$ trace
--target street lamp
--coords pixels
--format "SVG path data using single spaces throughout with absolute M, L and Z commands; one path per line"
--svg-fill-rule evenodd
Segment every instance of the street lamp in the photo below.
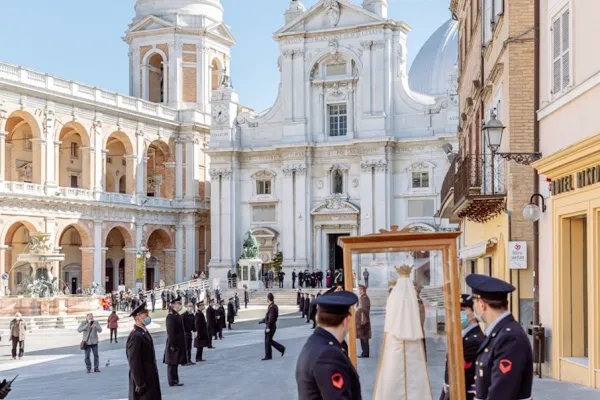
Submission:
M 539 220 L 542 213 L 546 211 L 546 207 L 544 198 L 541 194 L 537 193 L 532 195 L 530 199 L 530 203 L 524 207 L 523 211 L 523 215 L 524 219 L 528 221 L 535 222 Z M 534 203 L 534 199 L 538 196 L 541 200 L 542 207 L 541 208 L 536 204 Z
M 524 165 L 529 165 L 533 162 L 539 160 L 541 157 L 541 153 L 537 152 L 531 153 L 516 153 L 510 152 L 504 153 L 498 151 L 501 145 L 503 133 L 506 128 L 498 118 L 494 110 L 491 112 L 489 121 L 483 123 L 482 130 L 485 138 L 486 138 L 488 147 L 492 153 L 492 164 L 494 161 L 495 155 L 497 155 L 508 161 L 514 161 L 519 164 Z M 492 172 L 494 170 L 492 165 Z
M 440 230 L 438 229 L 440 228 L 442 219 L 439 211 L 438 211 L 434 214 L 433 219 L 434 217 L 434 224 L 436 228 L 436 230 Z

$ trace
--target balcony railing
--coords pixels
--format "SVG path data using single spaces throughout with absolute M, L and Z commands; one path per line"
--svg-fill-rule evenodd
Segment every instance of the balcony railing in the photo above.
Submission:
M 452 162 L 449 168 L 442 184 L 441 191 L 441 200 L 442 204 L 444 203 L 450 194 L 454 189 L 455 182 L 456 178 L 456 157 Z
M 472 195 L 494 196 L 506 194 L 506 167 L 505 162 L 502 158 L 488 154 L 483 155 L 469 156 L 462 159 L 457 169 L 454 191 L 455 202 L 459 202 L 463 198 Z

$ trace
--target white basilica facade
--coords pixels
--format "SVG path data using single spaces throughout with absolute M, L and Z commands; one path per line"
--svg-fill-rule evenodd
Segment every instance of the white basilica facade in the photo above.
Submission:
M 278 63 L 280 74 L 279 94 L 272 107 L 258 114 L 241 108 L 237 93 L 226 83 L 211 94 L 212 122 L 207 152 L 211 158 L 211 257 L 209 265 L 211 276 L 222 277 L 237 264 L 245 231 L 252 230 L 259 241 L 262 260 L 268 265 L 279 250 L 283 255 L 283 267 L 289 283 L 292 270 L 325 270 L 342 267 L 341 250 L 337 244 L 339 236 L 370 234 L 397 224 L 401 227 L 414 225 L 426 230 L 436 230 L 433 217 L 438 207 L 441 185 L 449 165 L 446 143 L 457 149 L 458 106 L 456 97 L 457 75 L 455 66 L 457 59 L 456 24 L 449 21 L 432 36 L 420 52 L 408 74 L 406 69 L 407 41 L 410 28 L 406 23 L 387 19 L 387 0 L 363 0 L 362 4 L 346 0 L 321 0 L 308 10 L 298 1 L 291 1 L 285 15 L 285 25 L 273 35 L 280 48 Z M 361 257 L 359 267 L 369 269 L 371 285 L 385 285 L 392 276 L 393 264 L 403 260 L 393 257 Z M 425 285 L 441 285 L 440 261 L 432 256 L 428 263 Z

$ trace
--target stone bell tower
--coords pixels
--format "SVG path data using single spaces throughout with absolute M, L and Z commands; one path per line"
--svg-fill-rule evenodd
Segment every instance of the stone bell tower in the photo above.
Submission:
M 235 40 L 230 30 L 223 22 L 223 7 L 220 0 L 137 0 L 135 7 L 135 16 L 129 26 L 124 39 L 129 45 L 130 71 L 130 94 L 143 99 L 180 109 L 196 109 L 208 114 L 210 108 L 211 91 L 218 87 L 230 64 L 230 50 Z

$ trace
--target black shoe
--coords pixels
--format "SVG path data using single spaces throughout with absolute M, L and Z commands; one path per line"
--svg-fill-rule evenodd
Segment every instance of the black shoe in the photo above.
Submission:
M 91 373 L 91 369 L 88 368 L 87 371 L 88 375 L 89 374 Z
M 285 346 L 281 352 L 281 356 L 283 357 L 286 350 Z
M 189 361 L 189 362 L 183 365 L 184 366 L 190 366 L 195 365 L 195 363 L 191 361 Z
M 207 360 L 200 359 L 196 359 L 196 363 L 201 362 L 203 362 Z
M 359 355 L 358 358 L 369 358 L 369 356 L 367 355 Z
M 176 383 L 168 385 L 172 387 L 177 387 L 184 386 L 184 384 L 182 383 Z
M 210 346 L 207 348 L 212 349 L 217 348 L 213 346 Z
M 262 361 L 269 360 L 273 359 L 270 357 L 266 358 L 268 357 L 266 357 L 262 359 Z

